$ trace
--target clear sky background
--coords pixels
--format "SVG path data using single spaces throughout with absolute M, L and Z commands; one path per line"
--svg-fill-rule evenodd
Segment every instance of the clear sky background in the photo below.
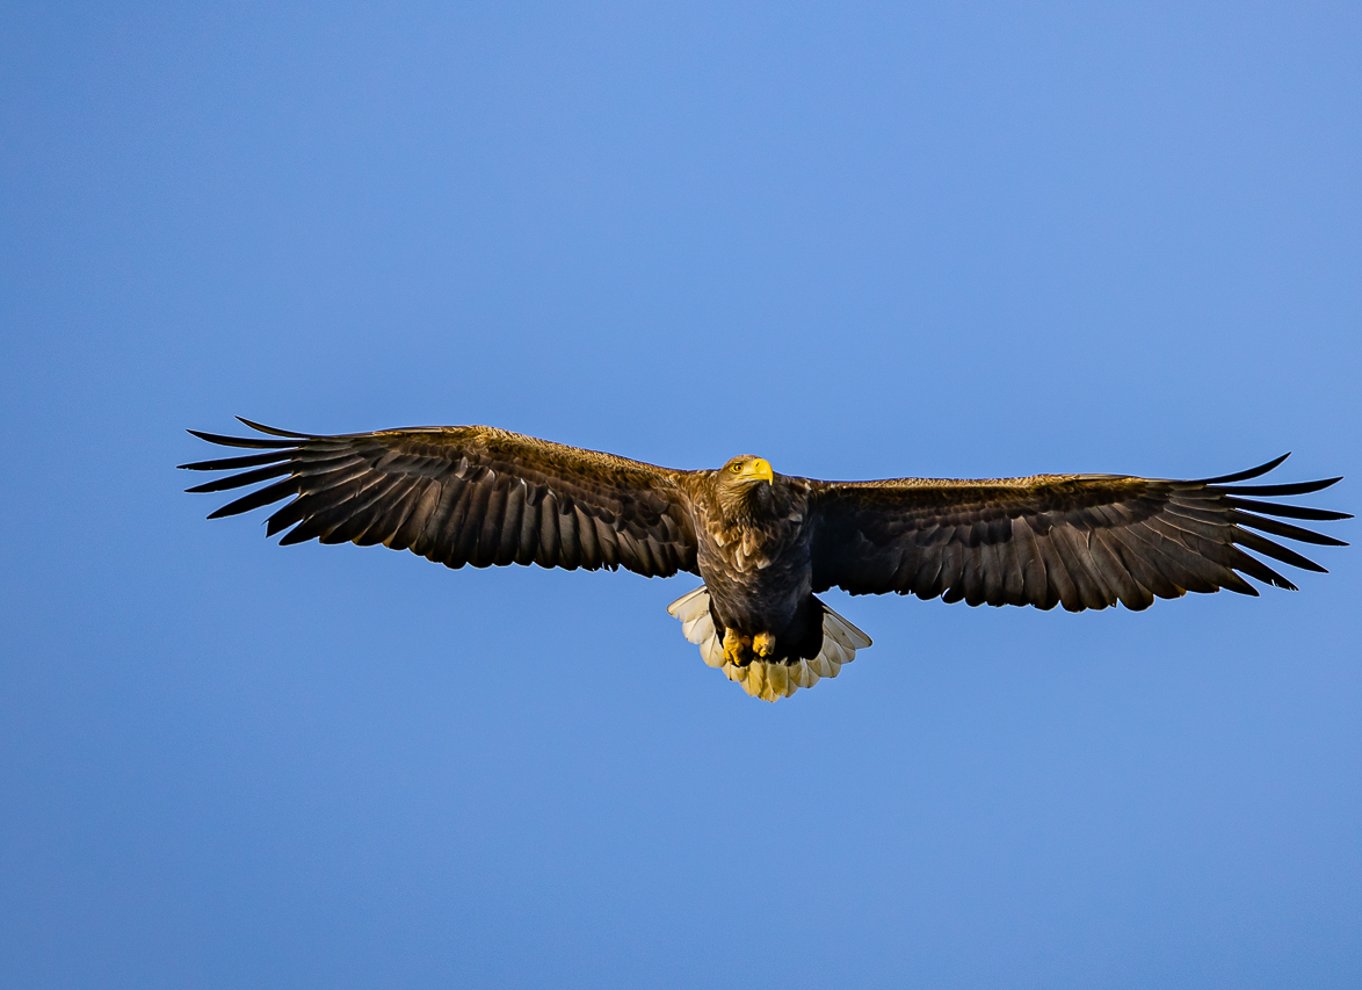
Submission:
M 1362 570 L 1356 550 L 1319 550 L 1331 575 L 1300 574 L 1300 594 L 1218 595 L 1080 616 L 829 595 L 876 643 L 837 679 L 774 706 L 756 702 L 706 667 L 664 607 L 697 582 L 523 569 L 450 571 L 380 548 L 271 546 L 258 516 L 211 523 L 174 464 L 212 454 L 183 428 L 230 431 L 233 413 L 312 432 L 481 422 L 687 468 L 752 450 L 786 472 L 833 478 L 1108 471 L 1187 477 L 1232 471 L 1294 448 L 1281 477 L 1352 476 L 1311 503 L 1356 511 L 1362 503 L 1362 125 L 1362 9 L 1356 4 L 688 4 L 6 4 L 0 23 L 4 560 L 0 727 L 0 984 L 18 987 L 578 986 L 1351 987 L 1362 985 Z

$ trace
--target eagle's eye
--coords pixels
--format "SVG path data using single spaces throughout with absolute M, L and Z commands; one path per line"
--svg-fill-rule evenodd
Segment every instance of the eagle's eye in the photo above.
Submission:
M 731 473 L 738 474 L 741 470 L 741 463 L 735 463 L 730 466 Z

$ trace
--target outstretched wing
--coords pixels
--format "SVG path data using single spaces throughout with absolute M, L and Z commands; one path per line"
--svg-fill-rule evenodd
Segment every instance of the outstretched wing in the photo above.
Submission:
M 1339 478 L 1290 484 L 1233 485 L 1269 472 L 1284 460 L 1287 454 L 1257 468 L 1217 478 L 1181 481 L 1110 475 L 1051 475 L 991 480 L 901 479 L 861 483 L 811 482 L 816 527 L 813 546 L 814 591 L 836 585 L 854 594 L 894 592 L 969 604 L 1063 606 L 1071 612 L 1121 603 L 1132 609 L 1146 609 L 1154 599 L 1225 589 L 1257 595 L 1243 575 L 1290 590 L 1293 584 L 1247 550 L 1310 571 L 1323 567 L 1269 537 L 1335 547 L 1343 542 L 1273 517 L 1321 521 L 1349 518 L 1349 514 L 1260 499 L 1303 494 L 1325 489 Z
M 678 481 L 686 474 L 608 454 L 571 447 L 488 427 L 420 427 L 340 435 L 312 435 L 279 430 L 241 420 L 264 437 L 235 437 L 189 431 L 208 442 L 262 452 L 180 465 L 193 470 L 231 471 L 230 475 L 187 489 L 191 492 L 216 492 L 269 482 L 214 511 L 209 518 L 233 515 L 289 499 L 268 518 L 267 536 L 286 530 L 281 545 L 316 539 L 324 543 L 380 544 L 410 551 L 450 567 L 519 563 L 573 569 L 624 568 L 649 576 L 668 576 L 680 570 L 696 572 L 696 542 L 685 493 Z

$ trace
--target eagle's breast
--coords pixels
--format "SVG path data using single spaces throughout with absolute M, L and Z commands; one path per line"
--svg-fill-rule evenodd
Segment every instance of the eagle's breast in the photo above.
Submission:
M 714 527 L 711 531 L 716 547 L 729 566 L 737 572 L 751 572 L 765 570 L 784 557 L 802 536 L 804 516 L 800 509 L 793 509 L 782 516 L 771 519 L 740 519 Z

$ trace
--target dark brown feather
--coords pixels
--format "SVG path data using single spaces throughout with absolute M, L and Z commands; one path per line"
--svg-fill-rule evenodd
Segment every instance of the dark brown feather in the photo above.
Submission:
M 1155 599 L 1224 588 L 1248 595 L 1258 594 L 1244 576 L 1282 587 L 1295 587 L 1250 551 L 1295 567 L 1323 571 L 1321 566 L 1276 539 L 1336 547 L 1344 542 L 1280 519 L 1323 521 L 1350 518 L 1347 513 L 1260 500 L 1319 492 L 1339 479 L 1286 483 L 1236 484 L 1260 477 L 1283 462 L 1285 455 L 1257 467 L 1216 478 L 1182 481 L 1111 475 L 1055 475 L 983 480 L 897 479 L 875 482 L 808 482 L 816 526 L 813 548 L 813 590 L 838 586 L 854 594 L 894 592 L 979 604 L 1029 604 L 1048 609 L 1058 603 L 1070 610 L 1101 608 L 1120 602 L 1133 609 L 1144 609 Z
M 696 543 L 684 473 L 607 454 L 565 446 L 487 427 L 424 427 L 332 436 L 295 433 L 242 421 L 265 437 L 237 437 L 190 431 L 201 440 L 264 452 L 183 464 L 186 469 L 235 472 L 189 489 L 196 492 L 218 492 L 270 481 L 214 510 L 214 519 L 282 502 L 268 519 L 267 534 L 283 533 L 281 545 L 317 540 L 405 548 L 452 567 L 534 562 L 545 566 L 626 569 L 662 577 L 682 570 L 696 572 Z

